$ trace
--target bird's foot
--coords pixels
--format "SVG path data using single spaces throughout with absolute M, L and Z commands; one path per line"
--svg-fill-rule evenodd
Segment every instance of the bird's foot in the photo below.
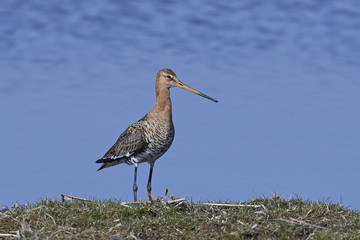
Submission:
M 150 192 L 147 192 L 149 201 L 153 201 L 154 198 L 153 197 Z

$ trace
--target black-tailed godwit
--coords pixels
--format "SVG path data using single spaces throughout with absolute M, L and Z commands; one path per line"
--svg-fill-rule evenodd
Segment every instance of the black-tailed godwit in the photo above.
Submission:
M 106 153 L 102 158 L 95 162 L 103 164 L 98 170 L 124 163 L 131 165 L 135 165 L 135 169 L 133 187 L 134 201 L 137 201 L 137 190 L 138 188 L 136 184 L 138 163 L 148 162 L 150 165 L 150 170 L 147 187 L 148 196 L 151 200 L 151 184 L 153 169 L 155 161 L 167 151 L 171 145 L 175 135 L 172 119 L 172 112 L 170 96 L 170 87 L 180 87 L 216 102 L 218 101 L 198 91 L 191 88 L 180 81 L 172 70 L 168 69 L 162 69 L 157 73 L 156 80 L 156 103 L 151 111 L 138 121 L 127 128 L 120 136 L 116 142 Z

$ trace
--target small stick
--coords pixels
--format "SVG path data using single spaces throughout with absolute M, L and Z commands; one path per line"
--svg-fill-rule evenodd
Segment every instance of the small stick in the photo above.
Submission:
M 134 202 L 120 202 L 121 205 L 125 205 L 138 204 L 147 204 L 152 202 L 150 201 L 138 201 Z
M 213 203 L 201 203 L 199 204 L 214 206 L 232 207 L 255 207 L 253 208 L 263 207 L 260 205 L 253 205 L 237 204 L 229 204 Z
M 187 197 L 182 198 L 173 200 L 165 201 L 166 204 L 169 204 L 181 202 L 185 201 Z
M 8 234 L 0 233 L 0 237 L 11 237 L 20 238 L 20 236 L 18 232 L 18 230 L 16 234 L 10 234 L 12 233 Z
M 84 201 L 91 201 L 91 200 L 83 198 L 70 196 L 64 195 L 62 193 L 61 198 L 62 196 L 62 202 L 75 200 Z

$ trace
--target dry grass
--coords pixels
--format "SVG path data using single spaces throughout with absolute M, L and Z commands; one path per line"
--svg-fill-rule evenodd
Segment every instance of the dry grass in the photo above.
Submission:
M 234 203 L 221 203 L 208 205 L 199 203 L 195 204 L 184 201 L 169 203 L 158 201 L 142 204 L 125 204 L 118 202 L 87 201 L 73 202 L 60 202 L 48 200 L 43 200 L 32 206 L 22 206 L 5 210 L 0 212 L 0 238 L 7 239 L 21 238 L 32 239 L 182 239 L 360 239 L 360 213 L 343 207 L 337 204 L 304 201 L 299 198 L 287 201 L 277 196 L 271 198 L 257 199 L 238 205 Z

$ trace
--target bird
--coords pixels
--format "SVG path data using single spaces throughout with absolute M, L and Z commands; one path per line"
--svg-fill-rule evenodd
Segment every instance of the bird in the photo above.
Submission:
M 151 184 L 154 165 L 156 160 L 164 154 L 169 148 L 173 141 L 175 133 L 172 117 L 172 106 L 170 96 L 170 88 L 175 87 L 179 87 L 216 102 L 218 101 L 188 86 L 179 80 L 176 74 L 170 68 L 166 68 L 159 71 L 156 76 L 155 88 L 156 92 L 156 101 L 154 107 L 142 118 L 127 128 L 119 137 L 113 146 L 105 153 L 103 157 L 97 160 L 96 163 L 103 163 L 97 171 L 123 163 L 135 166 L 133 185 L 133 191 L 134 201 L 137 202 L 137 171 L 139 163 L 148 162 L 150 165 L 150 169 L 147 186 L 147 193 L 150 201 L 152 200 L 151 193 Z

